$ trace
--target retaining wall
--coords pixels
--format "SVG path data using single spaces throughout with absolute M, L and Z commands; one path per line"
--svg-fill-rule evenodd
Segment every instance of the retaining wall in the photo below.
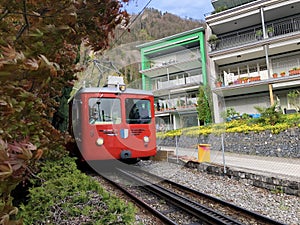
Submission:
M 300 128 L 292 128 L 294 129 L 289 129 L 278 134 L 273 134 L 269 131 L 264 131 L 259 133 L 251 132 L 247 134 L 241 133 L 224 133 L 223 136 L 225 150 L 229 152 L 233 152 L 237 153 L 255 155 L 264 156 L 281 157 L 300 158 Z M 211 134 L 211 135 L 195 137 L 190 137 L 183 135 L 179 137 L 176 137 L 160 139 L 159 138 L 157 142 L 158 146 L 170 146 L 175 147 L 177 142 L 177 147 L 190 148 L 195 148 L 199 143 L 207 144 L 211 144 L 211 150 L 215 150 L 218 151 L 222 149 L 222 142 L 221 135 L 215 135 Z
M 293 128 L 277 134 L 273 134 L 269 131 L 257 133 L 252 132 L 247 134 L 241 133 L 226 133 L 222 134 L 225 151 L 243 154 L 278 157 L 300 158 L 300 128 Z M 245 171 L 237 170 L 230 168 L 226 168 L 226 173 L 224 173 L 224 169 L 222 166 L 206 163 L 191 162 L 185 163 L 181 161 L 181 163 L 188 167 L 197 168 L 198 171 L 205 172 L 217 175 L 227 176 L 233 179 L 247 183 L 257 187 L 265 188 L 272 191 L 280 193 L 285 193 L 300 196 L 300 182 L 295 181 L 288 178 L 278 178 L 262 174 L 253 173 Z M 211 150 L 221 151 L 222 147 L 222 140 L 221 135 L 213 135 L 194 137 L 183 136 L 161 139 L 157 141 L 158 146 L 168 146 L 175 147 L 177 142 L 177 147 L 186 148 L 196 148 L 198 144 L 202 143 L 205 144 L 211 144 Z M 173 161 L 169 157 L 168 161 Z

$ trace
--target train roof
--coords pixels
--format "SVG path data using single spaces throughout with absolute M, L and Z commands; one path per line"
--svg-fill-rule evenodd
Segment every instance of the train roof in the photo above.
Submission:
M 139 89 L 126 88 L 126 90 L 122 92 L 115 87 L 86 87 L 88 88 L 83 88 L 79 89 L 76 95 L 78 94 L 85 93 L 114 93 L 131 94 L 148 95 L 153 96 L 153 93 L 150 91 L 143 90 Z

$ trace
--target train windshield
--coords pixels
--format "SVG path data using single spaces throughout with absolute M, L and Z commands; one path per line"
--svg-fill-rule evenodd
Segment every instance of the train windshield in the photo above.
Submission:
M 149 124 L 151 121 L 151 113 L 150 100 L 140 99 L 127 98 L 125 101 L 126 111 L 126 122 L 130 124 Z
M 120 124 L 121 122 L 121 108 L 120 99 L 116 98 L 90 98 L 89 101 L 89 118 L 90 124 Z

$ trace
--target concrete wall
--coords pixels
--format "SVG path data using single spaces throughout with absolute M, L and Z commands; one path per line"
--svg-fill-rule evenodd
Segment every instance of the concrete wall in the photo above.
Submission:
M 258 111 L 254 108 L 255 106 L 266 107 L 270 106 L 270 98 L 268 94 L 260 94 L 258 95 L 251 95 L 251 97 L 242 96 L 236 97 L 226 98 L 225 100 L 225 104 L 226 108 L 234 108 L 237 112 L 242 113 L 246 113 L 250 114 L 254 113 L 258 113 Z

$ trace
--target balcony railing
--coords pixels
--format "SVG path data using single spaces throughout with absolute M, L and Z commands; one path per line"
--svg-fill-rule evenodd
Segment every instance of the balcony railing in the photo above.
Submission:
M 196 103 L 193 103 L 193 104 L 178 106 L 170 108 L 160 108 L 160 110 L 157 110 L 155 107 L 155 114 L 157 114 L 163 112 L 173 112 L 177 111 L 190 110 L 195 110 L 196 108 Z
M 217 44 L 212 50 L 212 51 L 216 50 L 220 50 L 233 47 L 239 46 L 257 41 L 263 39 L 262 32 L 262 27 L 257 26 L 247 29 L 238 31 L 230 34 L 224 35 L 219 35 Z M 271 22 L 273 23 L 266 23 L 265 25 L 267 36 L 267 38 L 271 38 L 277 36 L 285 35 L 291 33 L 300 31 L 300 16 L 293 17 Z
M 160 80 L 155 81 L 155 85 L 154 83 L 153 88 L 154 91 L 157 90 L 171 88 L 171 87 L 174 88 L 177 86 L 187 85 L 198 84 L 202 81 L 202 75 L 193 75 L 195 76 L 176 78 L 178 79 L 160 81 Z
M 186 49 L 173 53 L 167 54 L 163 56 L 157 57 L 151 59 L 151 63 L 150 68 L 154 68 L 161 67 L 176 63 L 184 62 L 188 60 L 189 59 L 193 59 L 200 58 L 200 52 L 199 47 L 195 47 L 197 48 Z
M 238 78 L 237 76 L 229 82 L 216 82 L 215 85 L 216 88 L 225 87 L 229 86 L 234 85 L 246 84 L 260 81 L 265 80 L 277 79 L 279 78 L 283 79 L 287 78 L 287 79 L 291 76 L 300 75 L 300 68 L 296 68 L 295 66 L 295 68 L 290 70 L 287 72 L 283 71 L 280 73 L 273 73 L 271 76 L 271 78 L 267 77 L 266 74 L 267 71 L 262 71 L 265 73 L 257 73 L 255 76 L 255 74 L 252 76 L 248 76 L 240 75 Z

